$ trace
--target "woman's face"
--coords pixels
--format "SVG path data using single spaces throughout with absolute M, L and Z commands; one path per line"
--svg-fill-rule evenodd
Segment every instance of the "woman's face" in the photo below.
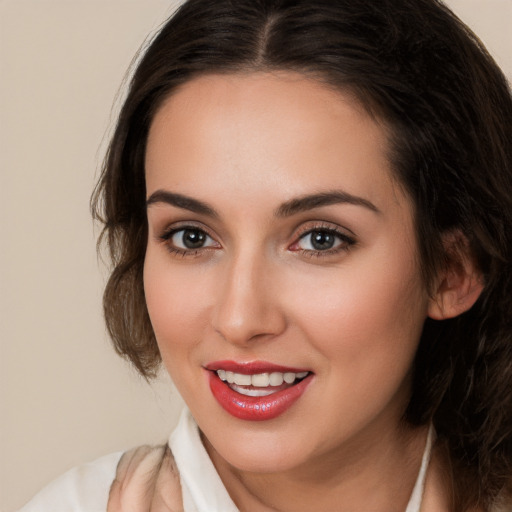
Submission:
M 428 296 L 420 276 L 411 204 L 389 171 L 386 130 L 369 117 L 352 98 L 294 73 L 216 76 L 199 77 L 184 85 L 163 104 L 152 123 L 147 146 L 146 169 L 149 232 L 144 277 L 147 306 L 165 365 L 212 448 L 231 465 L 242 470 L 282 471 L 325 460 L 327 456 L 346 456 L 396 430 L 410 393 L 410 370 L 428 307 Z

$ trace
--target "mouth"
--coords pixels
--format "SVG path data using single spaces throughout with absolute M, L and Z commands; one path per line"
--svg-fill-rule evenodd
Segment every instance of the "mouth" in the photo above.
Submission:
M 273 419 L 287 411 L 303 394 L 313 378 L 313 373 L 309 370 L 289 368 L 275 365 L 270 363 L 254 362 L 241 364 L 231 361 L 223 361 L 209 364 L 206 368 L 209 372 L 209 384 L 213 395 L 222 407 L 230 414 L 236 418 L 250 421 L 263 421 Z
M 231 389 L 245 396 L 267 396 L 288 388 L 296 384 L 307 376 L 310 372 L 280 372 L 249 374 L 245 374 L 219 369 L 216 373 L 221 381 L 226 382 Z

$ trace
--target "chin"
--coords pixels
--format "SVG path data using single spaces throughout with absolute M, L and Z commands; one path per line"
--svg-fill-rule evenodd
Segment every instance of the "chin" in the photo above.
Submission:
M 227 436 L 225 432 L 219 433 L 210 433 L 207 440 L 203 437 L 203 442 L 214 461 L 219 456 L 230 465 L 240 471 L 263 473 L 285 472 L 299 466 L 307 460 L 310 455 L 311 447 L 307 447 L 307 439 L 302 436 L 297 431 L 292 435 L 270 429 L 263 431 L 257 428 L 244 428 L 239 431 L 233 431 Z
M 222 453 L 218 452 L 224 460 L 239 471 L 255 473 L 282 473 L 297 467 L 302 463 L 296 455 L 281 451 L 271 450 L 266 451 L 260 447 L 254 447 L 254 449 L 239 449 L 231 447 L 226 453 Z

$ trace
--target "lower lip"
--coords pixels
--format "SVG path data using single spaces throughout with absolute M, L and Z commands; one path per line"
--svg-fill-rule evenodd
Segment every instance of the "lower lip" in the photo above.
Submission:
M 297 384 L 267 396 L 259 397 L 245 396 L 233 390 L 224 382 L 213 371 L 209 371 L 209 384 L 213 395 L 222 407 L 230 414 L 239 419 L 250 421 L 263 421 L 270 420 L 279 416 L 289 409 L 302 395 L 311 381 L 312 373 Z

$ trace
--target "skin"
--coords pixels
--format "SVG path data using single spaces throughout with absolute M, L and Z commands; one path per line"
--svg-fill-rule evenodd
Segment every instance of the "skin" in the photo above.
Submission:
M 182 86 L 158 110 L 149 133 L 146 158 L 147 198 L 160 191 L 183 195 L 208 204 L 216 216 L 156 199 L 147 207 L 149 232 L 144 277 L 147 305 L 165 365 L 201 429 L 203 441 L 228 491 L 240 510 L 333 510 L 398 512 L 405 510 L 421 461 L 427 430 L 406 428 L 400 420 L 410 393 L 410 373 L 421 330 L 432 303 L 420 275 L 411 202 L 393 178 L 387 156 L 387 130 L 367 115 L 349 95 L 339 93 L 300 75 L 285 72 L 276 74 L 216 75 L 197 78 Z M 303 396 L 281 416 L 269 421 L 255 422 L 240 420 L 228 414 L 211 395 L 205 364 L 228 359 L 243 362 L 256 360 L 311 370 L 315 375 Z M 292 199 L 336 190 L 364 200 L 367 204 L 336 203 L 279 216 L 275 213 Z M 338 230 L 333 250 L 314 252 L 309 231 Z M 169 234 L 186 226 L 207 233 L 204 247 L 183 251 L 182 231 Z

